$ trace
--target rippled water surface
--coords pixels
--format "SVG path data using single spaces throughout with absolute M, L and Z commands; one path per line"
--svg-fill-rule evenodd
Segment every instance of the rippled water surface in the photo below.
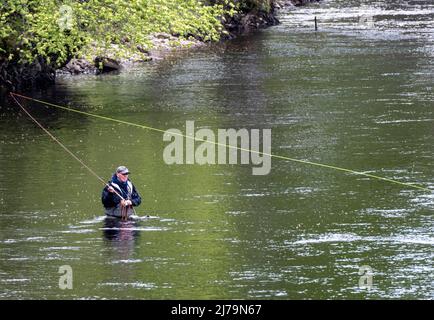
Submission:
M 26 106 L 56 136 L 100 175 L 108 180 L 117 164 L 126 164 L 132 172 L 131 178 L 144 199 L 135 221 L 121 222 L 104 218 L 100 202 L 101 184 L 5 99 L 0 98 L 0 298 L 133 298 L 154 299 L 263 298 L 267 299 L 346 298 L 434 298 L 434 244 L 433 193 L 330 169 L 273 158 L 270 175 L 253 177 L 250 165 L 165 165 L 162 156 L 166 144 L 159 133 L 58 110 L 27 102 Z M 163 129 L 176 128 L 185 130 L 185 120 L 194 120 L 197 128 L 272 128 L 272 153 L 374 174 L 434 190 L 434 96 L 433 92 L 434 56 L 434 4 L 429 1 L 358 1 L 328 1 L 282 12 L 280 25 L 225 43 L 183 53 L 116 75 L 59 79 L 56 86 L 45 91 L 28 93 L 37 98 L 93 113 Z M 73 271 L 73 290 L 59 290 L 59 270 L 61 265 L 70 265 Z M 372 290 L 359 288 L 361 266 L 372 268 Z M 316 15 L 319 30 L 315 33 L 313 20 Z

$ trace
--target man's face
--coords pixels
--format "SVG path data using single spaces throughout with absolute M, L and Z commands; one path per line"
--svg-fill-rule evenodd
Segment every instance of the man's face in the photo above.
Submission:
M 126 175 L 119 173 L 117 173 L 117 178 L 122 182 L 126 182 L 128 179 L 128 174 L 124 174 Z

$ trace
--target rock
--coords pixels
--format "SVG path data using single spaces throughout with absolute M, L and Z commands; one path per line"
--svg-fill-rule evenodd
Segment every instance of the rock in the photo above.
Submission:
M 296 6 L 301 6 L 311 2 L 318 2 L 321 0 L 291 0 L 292 4 Z
M 81 58 L 82 59 L 72 59 L 62 68 L 58 70 L 57 71 L 58 74 L 70 74 L 74 75 L 79 74 L 95 74 L 97 73 L 97 69 L 94 64 L 91 63 L 85 59 Z
M 276 17 L 275 13 L 277 9 L 276 4 L 278 2 L 273 2 L 273 5 L 270 11 L 261 10 L 257 10 L 245 12 L 238 13 L 231 17 L 227 17 L 224 25 L 228 35 L 223 38 L 226 39 L 230 39 L 235 38 L 238 34 L 248 33 L 254 30 L 270 26 L 280 24 Z
M 160 39 L 169 39 L 173 38 L 173 36 L 167 33 L 166 33 L 160 32 L 162 33 L 157 33 L 153 34 L 153 37 Z
M 121 42 L 122 44 L 126 44 L 130 42 L 131 41 L 129 37 L 128 36 L 124 36 L 123 38 L 122 36 Z
M 16 90 L 21 88 L 36 87 L 45 87 L 54 83 L 56 74 L 54 67 L 46 62 L 44 58 L 38 57 L 33 63 L 29 64 L 30 63 L 23 64 L 16 61 L 11 61 L 3 60 L 0 66 L 0 86 L 13 90 Z
M 147 54 L 149 53 L 149 49 L 146 47 L 142 45 L 137 45 L 136 47 L 138 51 L 143 53 Z
M 121 69 L 121 66 L 119 62 L 114 59 L 106 57 L 99 57 L 99 56 L 95 58 L 94 62 L 100 73 L 103 73 L 117 71 Z

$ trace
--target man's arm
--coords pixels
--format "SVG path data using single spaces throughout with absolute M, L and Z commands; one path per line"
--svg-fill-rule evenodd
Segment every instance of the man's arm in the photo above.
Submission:
M 131 201 L 133 206 L 139 206 L 141 203 L 141 198 L 136 189 L 134 185 L 133 186 L 133 191 L 131 197 Z
M 108 189 L 113 187 L 107 187 L 107 186 L 103 189 L 102 196 L 102 202 L 105 208 L 115 207 L 119 204 L 120 200 L 118 196 L 113 192 L 109 192 L 111 191 Z

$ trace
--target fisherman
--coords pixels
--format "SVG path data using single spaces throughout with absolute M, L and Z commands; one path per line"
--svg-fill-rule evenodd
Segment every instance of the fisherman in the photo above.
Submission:
M 129 178 L 130 171 L 124 166 L 119 166 L 113 175 L 111 180 L 102 191 L 102 202 L 105 208 L 105 215 L 123 218 L 131 216 L 134 212 L 133 207 L 139 206 L 141 202 L 141 198 Z

